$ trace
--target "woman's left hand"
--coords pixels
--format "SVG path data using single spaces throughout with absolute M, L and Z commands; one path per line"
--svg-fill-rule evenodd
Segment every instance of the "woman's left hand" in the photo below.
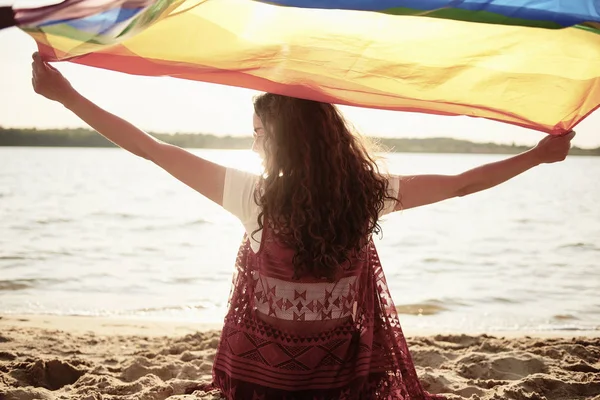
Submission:
M 575 136 L 575 132 L 571 131 L 559 136 L 549 135 L 544 138 L 533 148 L 533 152 L 540 163 L 551 163 L 563 161 L 568 154 L 571 145 L 571 141 Z

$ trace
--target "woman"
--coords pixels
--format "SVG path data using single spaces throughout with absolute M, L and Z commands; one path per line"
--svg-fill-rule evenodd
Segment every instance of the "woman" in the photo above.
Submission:
M 265 175 L 258 176 L 217 165 L 175 146 L 160 142 L 121 119 L 101 109 L 77 93 L 58 71 L 42 61 L 37 53 L 33 55 L 33 86 L 36 92 L 62 104 L 107 138 L 130 152 L 152 161 L 180 180 L 237 216 L 245 226 L 246 234 L 239 251 L 230 302 L 214 364 L 212 386 L 231 399 L 442 399 L 423 390 L 415 371 L 371 236 L 380 232 L 378 221 L 382 215 L 398 210 L 421 206 L 491 188 L 539 164 L 560 161 L 566 158 L 574 132 L 558 137 L 547 136 L 533 149 L 508 159 L 476 168 L 457 175 L 388 176 L 381 173 L 359 139 L 352 135 L 335 107 L 329 104 L 270 94 L 260 95 L 255 102 L 253 149 L 264 158 Z

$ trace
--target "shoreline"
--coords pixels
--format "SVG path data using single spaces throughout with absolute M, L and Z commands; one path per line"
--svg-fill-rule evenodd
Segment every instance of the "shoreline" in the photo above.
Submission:
M 487 151 L 451 150 L 419 149 L 408 149 L 390 150 L 383 152 L 389 154 L 444 155 L 476 155 L 474 156 L 489 155 L 508 156 L 515 155 L 528 150 L 533 146 L 519 146 L 514 150 L 499 151 L 495 150 Z M 8 144 L 0 144 L 0 148 L 44 148 L 67 149 L 119 149 L 119 147 L 109 145 L 103 146 L 81 145 L 63 145 L 65 144 L 53 145 L 23 144 L 14 145 Z M 600 157 L 600 148 L 588 148 L 574 147 L 572 152 L 569 153 L 569 157 Z M 194 151 L 196 150 L 219 151 L 244 151 L 249 150 L 245 147 L 206 147 L 178 146 L 188 150 Z M 478 142 L 468 142 L 475 144 L 481 144 Z
M 91 333 L 103 336 L 117 335 L 132 336 L 146 336 L 157 337 L 164 336 L 173 337 L 200 332 L 221 330 L 222 324 L 184 321 L 176 321 L 156 319 L 91 316 L 71 316 L 28 314 L 0 314 L 0 332 L 8 328 L 28 328 L 58 330 L 74 334 L 82 334 Z
M 114 335 L 159 337 L 160 336 L 175 337 L 198 332 L 221 331 L 222 323 L 207 323 L 184 320 L 151 318 L 88 316 L 66 315 L 22 314 L 0 314 L 0 332 L 9 328 L 28 328 L 58 330 L 74 334 L 92 333 L 103 336 Z M 425 337 L 439 335 L 466 335 L 471 336 L 486 335 L 492 337 L 515 338 L 529 337 L 544 338 L 574 338 L 579 337 L 600 338 L 600 330 L 479 330 L 469 331 L 439 330 L 416 328 L 411 328 L 409 323 L 401 326 L 406 337 Z
M 527 150 L 536 145 L 538 140 L 531 140 L 531 144 L 508 142 L 501 142 L 479 141 L 472 139 L 456 139 L 442 136 L 432 137 L 379 137 L 371 135 L 366 135 L 388 152 L 401 153 L 460 154 L 491 154 L 506 155 L 517 154 Z M 44 129 L 28 128 L 0 127 L 0 147 L 21 147 L 104 148 L 116 148 L 117 146 L 89 128 Z M 183 148 L 199 150 L 247 150 L 251 148 L 252 140 L 251 136 L 221 135 L 216 135 L 208 133 L 168 133 L 150 132 L 150 134 L 160 140 Z M 570 155 L 593 156 L 600 156 L 600 147 L 587 147 L 572 146 Z
M 220 400 L 217 393 L 196 392 L 186 396 L 186 389 L 211 380 L 212 364 L 220 338 L 220 325 L 159 320 L 72 316 L 32 315 L 14 315 L 0 314 L 0 400 L 65 399 L 108 400 L 126 399 L 153 400 Z M 410 351 L 420 380 L 427 391 L 445 395 L 448 400 L 530 400 L 534 399 L 557 400 L 600 400 L 600 332 L 565 331 L 555 332 L 530 331 L 526 332 L 453 333 L 409 330 L 405 332 Z

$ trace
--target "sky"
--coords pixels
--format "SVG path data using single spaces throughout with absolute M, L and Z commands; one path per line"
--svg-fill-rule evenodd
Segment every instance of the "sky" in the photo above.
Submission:
M 186 132 L 193 133 L 212 133 L 217 135 L 250 136 L 252 132 L 252 97 L 258 93 L 251 90 L 164 77 L 141 77 L 63 62 L 54 64 L 71 82 L 78 91 L 97 104 L 147 131 L 166 133 Z M 543 133 L 479 118 L 439 116 L 341 106 L 341 110 L 349 121 L 362 133 L 369 136 L 411 138 L 446 137 L 482 142 L 533 145 L 546 135 Z M 34 93 L 31 87 L 31 55 L 36 49 L 35 42 L 25 33 L 15 28 L 0 30 L 0 126 L 5 127 L 65 128 L 70 127 L 86 127 L 84 123 L 58 103 L 50 101 Z M 587 148 L 600 147 L 600 109 L 574 128 L 578 134 L 572 143 L 577 146 Z M 18 2 L 19 6 L 30 5 L 32 0 Z M 9 0 L 0 0 L 0 5 L 10 4 Z

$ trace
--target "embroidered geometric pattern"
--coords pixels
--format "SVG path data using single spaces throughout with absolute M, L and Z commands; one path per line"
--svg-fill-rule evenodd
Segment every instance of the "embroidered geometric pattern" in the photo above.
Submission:
M 311 283 L 291 282 L 271 277 L 264 276 L 257 271 L 252 271 L 254 298 L 253 306 L 261 313 L 281 319 L 296 321 L 317 321 L 331 319 L 340 319 L 352 316 L 357 293 L 357 276 L 344 277 L 333 283 L 325 282 L 315 282 Z
M 282 265 L 273 265 L 279 260 L 289 260 L 289 255 L 277 245 L 270 229 L 264 224 L 261 250 L 254 253 L 246 236 L 238 254 L 229 306 L 213 366 L 213 383 L 200 387 L 205 390 L 218 389 L 228 400 L 348 400 L 371 399 L 396 400 L 444 400 L 444 397 L 427 393 L 420 385 L 372 239 L 354 259 L 346 275 L 333 284 L 306 279 L 294 280 L 290 268 L 288 280 L 283 279 Z M 315 325 L 332 323 L 323 329 L 314 330 Z M 354 302 L 354 312 L 348 311 L 348 302 Z M 261 314 L 269 316 L 269 324 L 262 318 Z M 351 318 L 329 319 L 341 315 Z M 318 312 L 316 304 L 323 305 Z M 304 320 L 297 316 L 304 313 Z

